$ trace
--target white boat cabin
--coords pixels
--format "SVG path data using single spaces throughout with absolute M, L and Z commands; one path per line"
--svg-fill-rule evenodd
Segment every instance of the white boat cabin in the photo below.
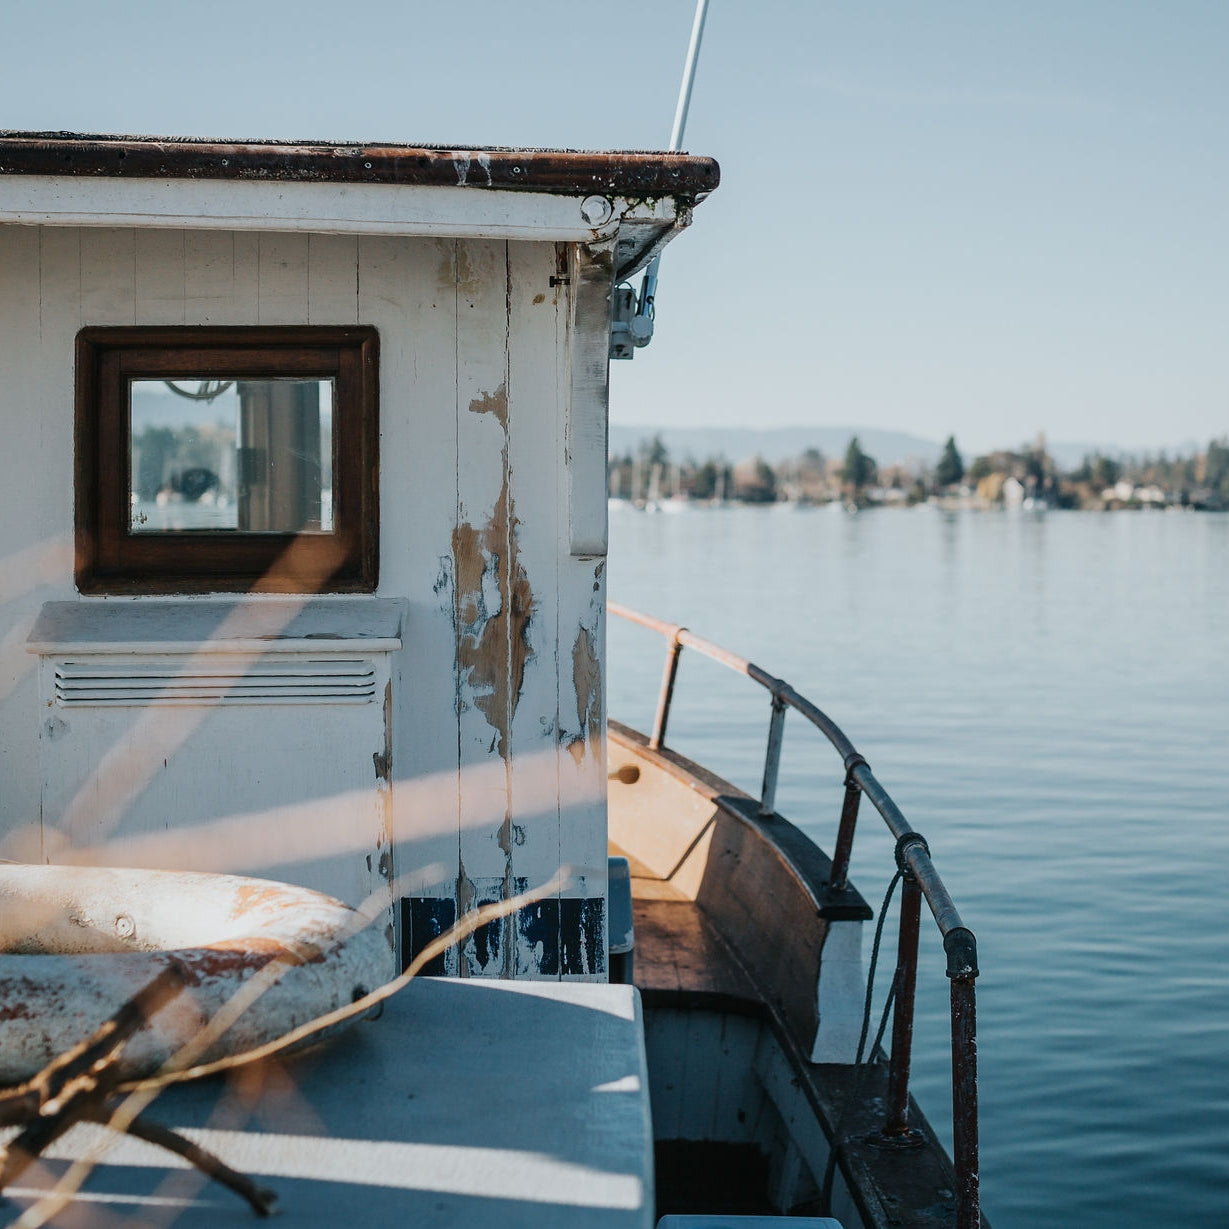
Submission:
M 281 879 L 323 890 L 379 917 L 402 964 L 466 911 L 570 873 L 554 895 L 476 933 L 429 971 L 520 978 L 606 980 L 607 774 L 604 738 L 607 371 L 613 293 L 690 220 L 692 206 L 718 183 L 715 162 L 690 156 L 188 141 L 0 133 L 0 559 L 0 857 L 16 860 L 229 871 Z

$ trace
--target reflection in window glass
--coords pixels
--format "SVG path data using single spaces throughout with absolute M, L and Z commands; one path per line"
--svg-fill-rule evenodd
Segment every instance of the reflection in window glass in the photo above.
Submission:
M 139 533 L 212 530 L 257 533 L 333 532 L 333 457 L 332 452 L 333 380 L 284 378 L 185 380 L 130 380 L 130 532 Z

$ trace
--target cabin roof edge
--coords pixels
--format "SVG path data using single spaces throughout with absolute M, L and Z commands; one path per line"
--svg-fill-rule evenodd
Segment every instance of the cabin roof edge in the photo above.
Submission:
M 222 141 L 198 138 L 0 131 L 0 175 L 241 180 L 438 186 L 510 190 L 580 196 L 599 194 L 633 198 L 674 197 L 697 202 L 718 186 L 720 166 L 712 158 L 667 151 L 601 151 L 492 147 L 481 148 L 369 143 L 270 141 Z

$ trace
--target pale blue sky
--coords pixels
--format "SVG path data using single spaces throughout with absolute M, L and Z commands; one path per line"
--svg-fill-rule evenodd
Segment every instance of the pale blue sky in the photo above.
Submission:
M 663 262 L 657 340 L 632 363 L 614 365 L 612 414 L 620 423 L 851 424 L 957 436 L 967 451 L 1020 441 L 1043 429 L 1053 438 L 1140 447 L 1178 444 L 1229 431 L 1229 182 L 1225 138 L 1229 125 L 1229 5 L 1220 0 L 853 3 L 712 0 L 686 144 L 721 161 L 724 182 Z M 399 3 L 80 3 L 0 1 L 6 56 L 0 83 L 0 126 L 201 135 L 645 148 L 666 144 L 692 15 L 692 0 Z

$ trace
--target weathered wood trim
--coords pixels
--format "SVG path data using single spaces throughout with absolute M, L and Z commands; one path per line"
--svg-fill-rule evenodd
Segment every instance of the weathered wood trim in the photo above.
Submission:
M 558 535 L 556 540 L 560 585 L 555 635 L 558 657 L 558 697 L 556 711 L 558 745 L 558 783 L 561 811 L 559 854 L 561 864 L 573 868 L 576 895 L 607 899 L 607 798 L 605 726 L 605 558 L 578 558 L 572 553 L 570 535 L 571 484 L 568 475 L 569 442 L 567 436 L 573 401 L 576 270 L 576 253 L 566 245 L 556 245 L 555 293 L 556 309 L 555 421 L 553 463 L 559 476 L 556 490 Z M 600 926 L 601 967 L 593 966 L 591 976 L 606 977 L 605 958 L 608 946 L 608 920 L 604 913 L 590 915 Z
M 714 159 L 675 152 L 601 152 L 504 148 L 460 149 L 373 144 L 355 145 L 291 142 L 243 142 L 62 133 L 0 132 L 0 175 L 273 181 L 277 183 L 325 182 L 464 187 L 475 190 L 506 190 L 522 193 L 610 194 L 646 197 L 673 195 L 696 197 L 714 190 L 721 176 Z
M 501 191 L 470 194 L 441 186 L 390 188 L 365 184 L 338 186 L 330 184 L 205 183 L 189 180 L 158 181 L 0 176 L 0 222 L 30 225 L 133 227 L 146 229 L 301 232 L 316 234 L 390 234 L 419 237 L 515 239 L 586 242 L 608 238 L 621 228 L 632 233 L 629 250 L 641 250 L 661 236 L 672 237 L 680 210 L 670 198 L 647 203 L 620 200 L 607 223 L 592 227 L 574 197 Z
M 571 385 L 565 434 L 568 500 L 568 526 L 570 553 L 575 556 L 605 556 L 608 546 L 607 457 L 608 447 L 610 298 L 613 285 L 615 252 L 612 245 L 591 245 L 574 248 L 570 261 L 572 288 Z

